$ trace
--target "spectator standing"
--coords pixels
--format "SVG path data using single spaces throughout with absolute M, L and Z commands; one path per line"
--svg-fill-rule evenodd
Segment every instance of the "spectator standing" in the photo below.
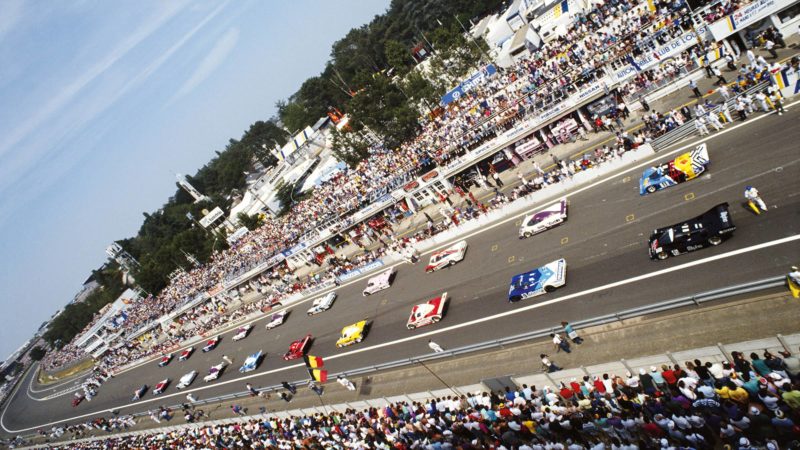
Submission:
M 562 369 L 549 359 L 549 356 L 545 354 L 540 354 L 541 364 L 542 362 L 543 369 L 550 373 L 558 371 Z
M 561 325 L 564 329 L 564 331 L 569 339 L 575 344 L 580 345 L 583 341 L 583 340 L 574 329 L 571 324 L 565 321 L 561 321 Z
M 730 99 L 730 91 L 728 87 L 724 84 L 723 84 L 718 87 L 717 92 L 723 97 L 724 101 L 726 101 Z
M 774 48 L 775 47 L 775 43 L 771 40 L 770 39 L 766 39 L 764 45 L 764 49 L 770 54 L 773 59 L 777 59 L 778 57 L 777 53 Z
M 195 398 L 190 392 L 186 397 L 189 402 L 193 403 L 197 402 L 197 398 Z
M 440 346 L 440 345 L 435 342 L 429 339 L 428 344 L 428 345 L 434 352 L 439 353 L 446 351 Z
M 561 338 L 560 335 L 553 333 L 550 334 L 556 352 L 563 350 L 567 353 L 572 353 L 568 342 Z
M 499 174 L 496 170 L 492 170 L 492 177 L 497 187 L 502 188 L 504 185 L 503 181 L 500 178 Z
M 780 94 L 778 93 L 774 93 L 769 96 L 769 98 L 778 113 L 778 116 L 783 115 L 784 109 L 782 99 Z
M 258 395 L 258 393 L 254 387 L 249 383 L 247 383 L 246 386 L 246 388 L 250 395 L 254 397 Z
M 229 357 L 227 355 L 223 355 L 222 358 L 222 359 L 230 365 L 234 364 L 233 363 L 233 360 Z
M 350 391 L 355 391 L 356 389 L 355 385 L 350 380 L 345 377 L 341 375 L 337 377 L 337 382 Z
M 758 101 L 761 107 L 763 112 L 767 113 L 771 111 L 767 103 L 767 97 L 763 92 L 759 92 L 755 94 L 756 101 L 757 100 Z
M 642 107 L 645 112 L 649 112 L 650 110 L 650 106 L 646 100 L 644 96 L 642 96 L 639 101 Z
M 689 87 L 697 98 L 701 98 L 702 96 L 697 83 L 695 80 L 690 80 L 689 83 Z
M 230 405 L 231 410 L 237 415 L 242 416 L 246 415 L 244 410 L 240 405 L 236 404 L 232 405 Z
M 694 121 L 695 125 L 695 128 L 699 131 L 701 136 L 704 136 L 710 134 L 710 133 L 705 124 L 705 120 L 703 117 L 699 117 Z
M 281 384 L 284 388 L 293 394 L 297 393 L 296 392 L 296 387 L 289 383 L 285 381 L 282 381 Z
M 324 391 L 323 387 L 319 385 L 313 381 L 310 381 L 308 387 L 319 396 L 321 396 L 322 395 Z
M 712 71 L 713 75 L 717 77 L 717 84 L 719 85 L 723 85 L 727 84 L 727 81 L 718 67 L 712 67 Z

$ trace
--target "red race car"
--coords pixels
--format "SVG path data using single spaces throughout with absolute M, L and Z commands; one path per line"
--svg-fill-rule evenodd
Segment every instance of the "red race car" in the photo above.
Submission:
M 183 350 L 179 356 L 179 361 L 184 361 L 188 359 L 192 354 L 194 350 L 194 347 L 190 347 L 184 350 Z
M 85 395 L 82 393 L 77 393 L 73 396 L 72 403 L 72 407 L 76 407 L 77 406 L 85 399 Z
M 203 347 L 202 351 L 204 352 L 208 352 L 212 350 L 217 346 L 220 341 L 220 336 L 216 336 L 208 340 L 205 346 Z
M 419 304 L 413 307 L 406 327 L 411 330 L 421 326 L 439 322 L 445 313 L 448 299 L 446 292 L 439 296 L 427 301 L 426 303 Z
M 311 344 L 312 339 L 313 339 L 311 334 L 307 334 L 304 338 L 295 341 L 290 344 L 289 351 L 282 358 L 287 361 L 302 358 L 306 353 Z
M 171 354 L 163 355 L 162 357 L 159 361 L 158 366 L 160 367 L 164 367 L 170 363 L 173 357 L 173 354 L 169 353 Z

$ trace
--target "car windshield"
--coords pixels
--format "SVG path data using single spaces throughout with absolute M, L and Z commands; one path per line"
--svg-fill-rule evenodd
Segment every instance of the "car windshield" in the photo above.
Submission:
M 661 235 L 658 239 L 659 243 L 663 245 L 672 243 L 674 239 L 674 231 L 673 229 L 669 229 Z

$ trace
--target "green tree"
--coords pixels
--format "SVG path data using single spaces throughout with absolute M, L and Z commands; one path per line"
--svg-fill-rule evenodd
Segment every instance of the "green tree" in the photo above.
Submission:
M 418 113 L 409 103 L 409 99 L 404 92 L 387 77 L 381 73 L 369 76 L 362 72 L 360 78 L 365 87 L 349 103 L 349 111 L 352 115 L 351 119 L 361 123 L 367 130 L 377 134 L 380 139 L 390 148 L 395 148 L 405 141 L 414 136 L 418 128 Z
M 395 74 L 402 77 L 408 73 L 410 67 L 416 64 L 409 48 L 398 41 L 389 39 L 385 42 L 385 51 L 387 62 L 391 67 L 395 69 Z
M 365 136 L 362 124 L 353 124 L 351 121 L 351 130 L 340 132 L 335 129 L 332 133 L 332 150 L 338 159 L 351 167 L 354 167 L 368 156 L 369 141 Z
M 39 361 L 45 356 L 46 352 L 47 351 L 40 346 L 35 346 L 30 350 L 29 355 L 32 361 Z
M 257 214 L 252 215 L 248 215 L 241 211 L 237 216 L 239 223 L 244 226 L 249 230 L 254 230 L 260 227 L 263 223 L 260 216 Z

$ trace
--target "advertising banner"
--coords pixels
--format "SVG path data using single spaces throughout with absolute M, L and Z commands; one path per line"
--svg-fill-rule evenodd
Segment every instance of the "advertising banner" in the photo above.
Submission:
M 617 82 L 621 82 L 636 75 L 638 72 L 646 70 L 655 66 L 664 60 L 675 56 L 697 43 L 697 36 L 703 36 L 707 31 L 707 27 L 701 27 L 694 31 L 690 31 L 683 34 L 677 38 L 657 48 L 651 53 L 642 55 L 634 59 L 631 55 L 628 58 L 629 64 L 613 73 Z
M 796 96 L 800 91 L 800 73 L 790 67 L 782 70 L 772 75 L 772 80 L 780 90 L 781 96 L 784 98 L 790 98 Z
M 493 64 L 489 64 L 479 71 L 478 71 L 443 96 L 440 103 L 444 106 L 459 99 L 478 85 L 483 82 L 484 79 L 493 75 L 497 72 L 496 68 Z
M 774 13 L 778 12 L 792 3 L 792 0 L 757 0 L 715 22 L 709 26 L 709 30 L 714 39 L 717 41 L 721 40 L 742 29 Z
M 343 274 L 337 277 L 340 282 L 343 282 L 356 277 L 383 266 L 384 264 L 382 260 L 378 259 Z

